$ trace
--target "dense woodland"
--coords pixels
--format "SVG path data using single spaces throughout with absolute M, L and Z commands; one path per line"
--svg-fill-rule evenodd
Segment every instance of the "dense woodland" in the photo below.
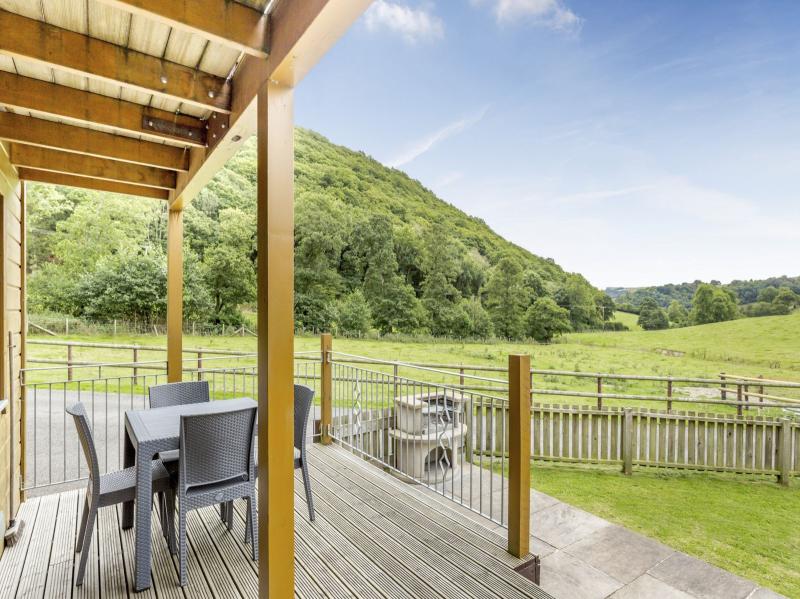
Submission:
M 536 256 L 496 235 L 483 221 L 464 214 L 397 169 L 390 169 L 363 154 L 335 145 L 313 131 L 296 130 L 295 197 L 295 325 L 302 330 L 328 330 L 351 335 L 404 333 L 469 338 L 534 338 L 545 342 L 566 331 L 613 327 L 614 301 L 579 275 L 564 272 L 554 261 Z M 162 322 L 166 311 L 166 206 L 161 203 L 76 189 L 33 185 L 28 195 L 30 312 L 65 314 L 100 321 L 115 319 Z M 201 323 L 248 324 L 248 311 L 256 294 L 256 156 L 253 142 L 244 147 L 184 211 L 184 251 L 185 319 Z

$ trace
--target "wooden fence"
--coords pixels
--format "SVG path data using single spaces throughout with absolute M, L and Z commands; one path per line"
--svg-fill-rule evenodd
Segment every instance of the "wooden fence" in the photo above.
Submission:
M 800 423 L 787 419 L 756 416 L 739 417 L 734 415 L 685 412 L 659 412 L 646 409 L 558 405 L 533 403 L 532 407 L 531 430 L 531 455 L 533 459 L 550 461 L 619 464 L 629 473 L 633 466 L 639 466 L 771 475 L 776 475 L 786 484 L 790 476 L 800 474 Z M 508 444 L 508 409 L 495 404 L 492 408 L 474 405 L 474 429 L 472 448 L 473 453 L 498 455 Z

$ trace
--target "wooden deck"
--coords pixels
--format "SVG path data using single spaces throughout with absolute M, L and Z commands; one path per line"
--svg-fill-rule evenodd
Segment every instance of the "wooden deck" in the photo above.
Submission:
M 339 448 L 310 446 L 311 473 L 317 520 L 310 524 L 300 478 L 296 478 L 295 539 L 296 597 L 315 598 L 385 597 L 390 598 L 510 598 L 549 597 L 538 587 L 512 570 L 523 562 L 506 553 L 504 539 L 479 522 L 450 508 L 445 501 L 397 480 Z M 84 585 L 74 588 L 74 543 L 83 490 L 33 498 L 22 505 L 20 514 L 25 523 L 24 535 L 16 545 L 7 549 L 0 560 L 0 597 L 114 598 L 257 597 L 258 565 L 249 558 L 251 548 L 244 544 L 244 515 L 240 501 L 233 533 L 226 531 L 213 507 L 192 513 L 188 521 L 189 555 L 189 586 L 179 588 L 175 560 L 168 552 L 155 517 L 153 524 L 153 586 L 139 595 L 132 592 L 133 530 L 120 530 L 121 510 L 108 507 L 100 511 Z

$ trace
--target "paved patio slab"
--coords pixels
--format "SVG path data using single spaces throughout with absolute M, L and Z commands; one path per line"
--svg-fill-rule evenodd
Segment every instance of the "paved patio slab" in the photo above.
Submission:
M 722 569 L 682 553 L 676 553 L 650 571 L 651 575 L 668 584 L 701 599 L 746 599 L 756 590 L 758 585 L 748 580 L 741 578 Z
M 612 595 L 612 599 L 693 599 L 692 596 L 669 585 L 653 577 L 648 574 L 644 574 Z

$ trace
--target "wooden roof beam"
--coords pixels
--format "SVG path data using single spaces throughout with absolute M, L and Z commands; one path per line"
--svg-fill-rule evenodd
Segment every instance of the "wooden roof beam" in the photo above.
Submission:
M 125 137 L 77 126 L 0 111 L 0 138 L 8 141 L 71 152 L 178 171 L 188 169 L 188 149 Z
M 195 106 L 220 112 L 228 112 L 230 105 L 230 83 L 222 78 L 153 56 L 135 51 L 98 39 L 53 26 L 37 20 L 25 17 L 0 9 L 0 53 L 41 63 L 60 69 L 114 83 L 145 92 L 188 103 Z
M 246 139 L 257 132 L 256 96 L 267 81 L 272 80 L 286 87 L 295 87 L 302 79 L 368 7 L 372 0 L 280 0 L 270 15 L 270 55 L 265 61 L 247 55 L 234 75 L 231 108 L 228 125 L 213 147 L 191 149 L 189 172 L 179 174 L 177 187 L 170 200 L 172 208 L 180 208 L 197 194 L 236 151 Z
M 99 1 L 125 11 L 158 21 L 236 49 L 258 58 L 265 58 L 269 50 L 269 38 L 268 17 L 255 9 L 229 0 L 100 0 Z
M 174 188 L 176 181 L 176 172 L 122 162 L 33 146 L 14 143 L 11 147 L 10 159 L 13 165 L 47 171 L 132 184 L 140 186 L 159 188 L 168 190 Z
M 168 191 L 161 189 L 128 184 L 119 182 L 96 179 L 53 172 L 36 170 L 22 167 L 18 169 L 19 176 L 22 180 L 94 190 L 164 200 L 168 199 Z
M 138 104 L 26 77 L 0 71 L 0 104 L 19 110 L 29 110 L 74 121 L 102 125 L 138 134 L 151 139 L 160 140 L 167 139 L 178 140 L 187 145 L 205 147 L 205 122 L 193 117 L 150 108 Z M 183 129 L 183 133 L 178 136 L 179 131 L 172 132 L 146 127 L 149 117 L 171 123 Z

